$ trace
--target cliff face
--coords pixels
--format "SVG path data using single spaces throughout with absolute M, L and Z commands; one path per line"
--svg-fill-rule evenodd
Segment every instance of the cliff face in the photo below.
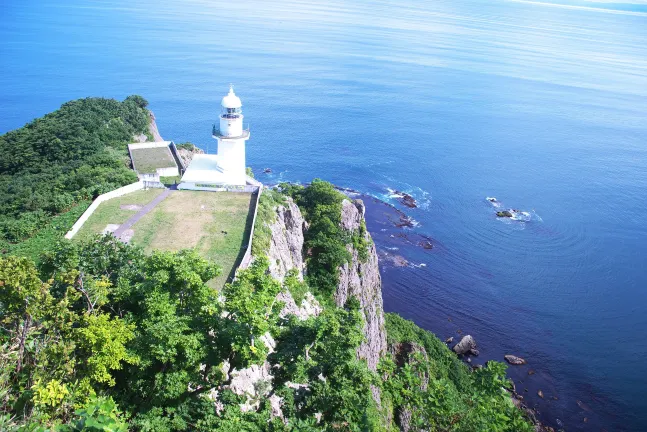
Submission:
M 365 322 L 363 332 L 364 330 L 365 339 L 358 349 L 358 356 L 366 360 L 371 370 L 376 370 L 380 358 L 385 352 L 387 348 L 382 295 L 377 253 L 369 234 L 365 231 L 364 235 L 369 244 L 368 257 L 364 263 L 360 258 L 357 251 L 351 244 L 347 247 L 353 258 L 340 269 L 340 276 L 338 288 L 334 296 L 336 304 L 340 307 L 344 305 L 349 297 L 356 297 L 360 303 Z M 349 232 L 358 232 L 364 219 L 365 208 L 362 200 L 344 200 L 342 204 L 342 227 Z
M 150 122 L 149 125 L 149 131 L 150 133 L 153 137 L 154 141 L 163 141 L 163 139 L 160 134 L 156 123 L 156 119 L 155 116 L 152 111 L 149 111 Z
M 357 251 L 351 244 L 347 247 L 352 256 L 351 261 L 340 268 L 339 284 L 334 296 L 335 303 L 341 308 L 351 296 L 359 300 L 365 323 L 364 330 L 365 340 L 358 349 L 358 356 L 366 360 L 371 370 L 376 370 L 379 359 L 386 351 L 386 338 L 382 295 L 377 253 L 369 234 L 365 231 L 364 235 L 369 244 L 368 257 L 363 263 Z M 270 261 L 270 271 L 274 278 L 282 280 L 289 269 L 297 269 L 300 279 L 304 277 L 305 265 L 303 246 L 304 234 L 308 227 L 298 206 L 288 197 L 287 204 L 276 207 L 276 219 L 269 227 L 272 233 L 268 257 Z M 361 200 L 344 200 L 342 204 L 341 225 L 347 232 L 358 232 L 364 220 L 365 207 Z
M 308 226 L 301 213 L 297 205 L 288 197 L 286 203 L 275 208 L 276 216 L 275 221 L 269 225 L 272 234 L 270 246 L 267 255 L 270 262 L 270 272 L 274 278 L 282 281 L 286 274 L 291 269 L 296 269 L 301 280 L 303 279 L 305 265 L 303 254 L 304 233 Z

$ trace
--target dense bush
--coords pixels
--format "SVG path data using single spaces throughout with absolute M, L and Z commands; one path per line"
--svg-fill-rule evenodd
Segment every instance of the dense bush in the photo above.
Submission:
M 131 96 L 122 102 L 111 99 L 95 98 L 80 99 L 63 104 L 60 109 L 35 120 L 21 128 L 0 136 L 0 151 L 3 156 L 0 160 L 0 206 L 3 210 L 0 219 L 0 242 L 19 243 L 28 239 L 50 223 L 53 216 L 68 211 L 78 203 L 137 180 L 136 176 L 129 166 L 126 144 L 132 141 L 133 135 L 145 132 L 148 127 L 149 117 L 145 108 L 147 101 L 140 96 Z
M 304 247 L 306 251 L 307 269 L 307 281 L 309 285 L 316 293 L 330 298 L 336 289 L 339 281 L 339 267 L 349 261 L 351 257 L 346 245 L 352 242 L 351 234 L 341 229 L 341 219 L 342 201 L 347 197 L 335 189 L 333 185 L 316 178 L 307 188 L 294 185 L 281 185 L 283 191 L 293 197 L 310 225 L 304 237 Z
M 409 425 L 414 430 L 463 431 L 490 431 L 529 432 L 533 430 L 520 411 L 513 404 L 509 394 L 505 389 L 511 387 L 505 375 L 506 367 L 504 363 L 488 362 L 484 368 L 471 371 L 434 335 L 395 314 L 387 314 L 386 319 L 387 341 L 391 345 L 402 343 L 414 344 L 425 349 L 426 356 L 414 350 L 404 364 L 397 365 L 397 359 L 389 356 L 382 359 L 378 370 L 384 379 L 382 387 L 386 405 L 393 407 L 393 414 L 397 420 L 402 412 L 410 412 Z

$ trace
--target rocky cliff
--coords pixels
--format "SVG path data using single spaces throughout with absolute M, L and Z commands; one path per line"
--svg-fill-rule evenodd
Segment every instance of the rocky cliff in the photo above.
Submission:
M 289 269 L 296 269 L 301 280 L 303 279 L 305 268 L 305 264 L 303 256 L 304 233 L 308 226 L 302 215 L 298 207 L 291 198 L 286 198 L 286 204 L 275 207 L 275 221 L 269 225 L 271 233 L 271 238 L 269 250 L 267 254 L 270 261 L 270 271 L 273 277 L 282 281 Z
M 352 245 L 348 245 L 348 249 L 352 256 L 351 260 L 341 268 L 338 288 L 334 296 L 336 304 L 340 307 L 344 305 L 349 297 L 355 297 L 359 300 L 365 323 L 364 330 L 365 339 L 358 349 L 358 356 L 366 360 L 371 370 L 376 370 L 380 358 L 386 351 L 386 337 L 381 284 L 376 250 L 368 232 L 364 230 L 363 234 L 368 244 L 368 255 L 366 260 L 362 261 L 359 256 L 359 252 Z M 360 228 L 364 221 L 365 206 L 361 200 L 344 200 L 342 204 L 342 228 L 349 232 L 362 232 Z
M 148 113 L 149 117 L 148 134 L 153 138 L 152 141 L 164 141 L 160 134 L 156 123 L 156 119 L 154 113 L 149 110 Z M 147 134 L 143 133 L 132 137 L 135 142 L 143 143 L 149 141 Z
M 350 297 L 356 297 L 360 303 L 365 322 L 364 329 L 365 340 L 358 349 L 358 356 L 366 360 L 371 370 L 376 370 L 379 359 L 386 351 L 386 337 L 380 275 L 376 250 L 368 232 L 359 229 L 364 223 L 365 206 L 361 200 L 344 200 L 342 204 L 341 224 L 343 229 L 351 233 L 356 233 L 361 231 L 368 245 L 367 260 L 360 259 L 358 251 L 351 245 L 346 246 L 352 257 L 350 261 L 340 268 L 339 284 L 334 296 L 337 306 L 343 306 Z M 272 233 L 270 246 L 267 254 L 270 261 L 270 271 L 276 279 L 282 280 L 290 269 L 296 269 L 302 279 L 305 271 L 305 263 L 303 247 L 304 239 L 304 232 L 309 228 L 299 208 L 291 199 L 287 198 L 286 203 L 275 208 L 275 220 L 268 225 Z

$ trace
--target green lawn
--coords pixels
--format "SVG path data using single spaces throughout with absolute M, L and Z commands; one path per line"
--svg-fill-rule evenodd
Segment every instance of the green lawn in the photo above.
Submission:
M 149 253 L 155 249 L 175 251 L 186 248 L 195 248 L 202 256 L 222 267 L 222 275 L 209 282 L 210 286 L 219 289 L 233 276 L 234 268 L 243 256 L 248 243 L 253 215 L 249 210 L 252 203 L 252 195 L 247 193 L 188 191 L 174 191 L 132 227 L 134 234 L 130 242 L 143 247 Z M 108 224 L 121 224 L 137 213 L 136 209 L 131 210 L 120 208 L 126 205 L 137 205 L 142 206 L 153 200 L 164 189 L 151 189 L 147 191 L 137 191 L 102 203 L 74 237 L 75 240 L 84 240 L 97 233 L 102 233 Z
M 221 276 L 209 282 L 215 288 L 221 288 L 233 275 L 234 267 L 242 257 L 248 242 L 253 214 L 249 212 L 253 195 L 246 193 L 187 191 L 175 191 L 133 226 L 134 234 L 131 242 L 144 247 L 149 252 L 155 249 L 176 251 L 185 248 L 195 248 L 203 256 L 219 265 L 223 271 Z
M 140 174 L 147 173 L 155 173 L 158 168 L 176 167 L 176 164 L 172 156 L 168 147 L 158 147 L 156 148 L 148 148 L 131 150 L 131 153 L 135 170 Z
M 150 189 L 136 191 L 123 196 L 111 199 L 100 204 L 99 206 L 74 237 L 75 240 L 83 240 L 88 238 L 94 234 L 103 232 L 108 224 L 122 224 L 129 218 L 138 212 L 136 209 L 131 210 L 125 209 L 121 209 L 121 205 L 134 205 L 143 206 L 151 201 L 165 189 Z

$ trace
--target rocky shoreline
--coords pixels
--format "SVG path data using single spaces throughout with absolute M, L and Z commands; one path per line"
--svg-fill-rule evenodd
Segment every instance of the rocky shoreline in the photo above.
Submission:
M 367 217 L 370 221 L 373 229 L 369 228 L 377 247 L 377 252 L 380 259 L 380 268 L 381 272 L 391 267 L 411 267 L 415 268 L 426 265 L 424 263 L 412 264 L 405 256 L 409 247 L 426 254 L 444 250 L 444 246 L 428 235 L 417 231 L 412 217 L 408 215 L 401 209 L 392 204 L 349 188 L 337 188 L 354 198 L 362 199 L 366 206 Z M 535 403 L 527 395 L 527 388 L 518 393 L 516 386 L 510 392 L 511 400 L 518 408 L 523 410 L 534 425 L 537 432 L 551 432 L 562 429 L 559 420 L 556 425 L 559 429 L 547 425 L 548 419 L 535 407 Z M 474 368 L 482 367 L 482 364 L 477 364 L 473 359 L 481 355 L 475 338 L 470 335 L 463 335 L 457 342 L 454 337 L 450 337 L 445 340 L 446 344 L 467 364 Z M 526 359 L 514 354 L 507 354 L 500 358 L 491 359 L 508 363 L 510 368 L 525 367 L 529 364 Z M 534 369 L 528 369 L 527 376 L 535 375 Z M 538 390 L 536 397 L 542 399 Z M 455 332 L 459 334 L 463 332 L 459 329 Z
M 422 267 L 424 263 L 413 263 L 406 259 L 400 252 L 400 248 L 413 248 L 424 253 L 434 253 L 438 250 L 443 250 L 442 246 L 427 235 L 414 230 L 416 224 L 412 217 L 408 215 L 402 210 L 392 204 L 350 188 L 335 187 L 346 195 L 354 202 L 361 202 L 360 214 L 370 216 L 371 223 L 378 226 L 369 230 L 376 247 L 370 255 L 377 257 L 373 266 L 379 266 L 380 274 L 387 267 Z M 445 342 L 466 364 L 475 369 L 484 365 L 475 363 L 472 359 L 478 357 L 480 353 L 475 338 L 470 335 L 463 335 L 459 341 L 452 346 L 454 338 L 450 337 Z M 525 412 L 528 418 L 533 424 L 537 432 L 554 432 L 555 429 L 542 423 L 541 415 L 526 399 L 522 394 L 518 393 L 513 381 L 513 388 L 509 391 L 511 399 L 516 406 Z M 526 365 L 527 361 L 519 356 L 508 354 L 502 358 L 494 360 L 507 362 L 512 367 Z M 300 268 L 305 264 L 287 258 L 290 267 Z M 376 349 L 369 349 L 366 353 L 373 353 L 383 351 L 383 345 Z M 279 220 L 291 221 L 295 217 L 287 215 Z M 276 262 L 284 261 L 286 257 L 279 259 L 279 255 L 275 256 L 269 254 L 273 258 L 277 258 Z M 286 209 L 291 215 L 295 214 L 295 209 Z M 342 281 L 347 278 L 342 269 Z M 364 354 L 363 358 L 377 357 Z M 291 229 L 285 230 L 281 229 L 282 232 L 291 232 Z M 353 220 L 362 217 L 358 214 Z M 528 376 L 535 374 L 530 370 Z M 400 203 L 410 209 L 406 204 Z M 372 312 L 369 316 L 376 315 Z M 461 333 L 460 328 L 457 333 Z

